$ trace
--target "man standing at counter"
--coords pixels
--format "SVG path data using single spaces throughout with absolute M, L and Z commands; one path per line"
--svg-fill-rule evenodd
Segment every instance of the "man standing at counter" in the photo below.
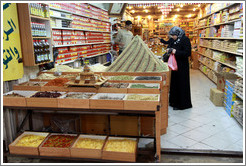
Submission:
M 132 22 L 128 20 L 125 23 L 125 27 L 122 29 L 120 29 L 115 40 L 115 43 L 119 45 L 119 56 L 123 51 L 128 45 L 131 41 L 133 37 L 133 35 L 131 31 L 132 27 Z

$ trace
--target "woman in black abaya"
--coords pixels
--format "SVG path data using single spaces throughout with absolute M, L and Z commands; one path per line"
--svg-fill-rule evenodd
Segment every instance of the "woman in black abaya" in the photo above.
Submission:
M 172 40 L 168 41 L 170 42 L 168 46 L 169 49 L 172 48 L 177 62 L 178 67 L 178 71 L 171 71 L 170 93 L 169 96 L 169 105 L 173 107 L 174 110 L 179 110 L 187 109 L 192 107 L 191 101 L 190 86 L 189 62 L 188 57 L 191 56 L 191 44 L 189 39 L 185 34 L 184 30 L 183 30 L 179 27 L 174 26 L 169 32 L 170 37 L 171 36 Z

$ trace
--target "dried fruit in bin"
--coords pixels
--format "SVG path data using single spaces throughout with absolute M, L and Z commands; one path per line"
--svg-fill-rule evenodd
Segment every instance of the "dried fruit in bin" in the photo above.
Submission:
M 49 98 L 56 98 L 61 96 L 61 93 L 57 92 L 50 92 L 44 91 L 46 92 L 38 92 L 31 96 L 32 97 Z
M 53 147 L 66 148 L 70 147 L 73 142 L 76 138 L 78 136 L 62 135 L 52 135 L 48 138 L 47 142 L 46 140 L 42 147 Z

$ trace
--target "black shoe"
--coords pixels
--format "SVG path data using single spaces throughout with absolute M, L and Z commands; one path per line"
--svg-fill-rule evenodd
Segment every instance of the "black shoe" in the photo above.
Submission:
M 179 108 L 175 107 L 173 107 L 173 110 L 179 110 Z

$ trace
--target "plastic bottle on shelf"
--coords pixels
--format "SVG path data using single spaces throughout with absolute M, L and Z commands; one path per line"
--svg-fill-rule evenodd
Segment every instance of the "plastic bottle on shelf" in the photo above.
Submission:
M 47 55 L 50 62 L 52 59 L 52 55 L 50 53 L 50 45 L 48 41 L 49 40 L 45 40 L 46 44 Z
M 48 7 L 49 9 L 48 5 L 45 4 L 44 7 L 44 17 L 48 18 L 49 16 L 49 11 Z
M 37 49 L 36 40 L 33 40 L 34 51 L 35 63 L 36 64 L 38 64 L 38 54 Z

